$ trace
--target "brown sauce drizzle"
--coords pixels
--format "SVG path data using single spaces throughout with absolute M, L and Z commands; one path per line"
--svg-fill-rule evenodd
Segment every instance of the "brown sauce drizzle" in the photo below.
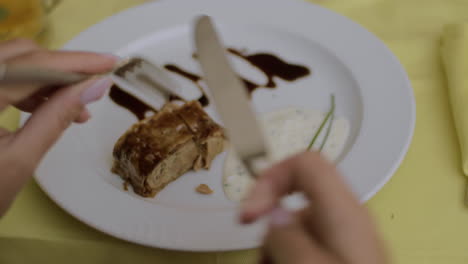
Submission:
M 261 71 L 267 78 L 267 84 L 259 84 L 238 76 L 243 82 L 250 95 L 258 88 L 262 87 L 272 89 L 277 87 L 274 77 L 291 82 L 304 77 L 310 75 L 311 71 L 305 66 L 288 63 L 273 54 L 263 53 L 259 53 L 247 55 L 245 50 L 237 50 L 229 47 L 228 52 L 246 61 L 254 67 Z M 110 98 L 117 104 L 127 109 L 135 115 L 140 120 L 144 119 L 147 113 L 151 111 L 155 113 L 158 111 L 115 85 L 110 89 Z M 197 99 L 204 108 L 209 105 L 209 100 L 205 93 L 201 83 L 202 77 L 194 73 L 188 71 L 174 64 L 167 64 L 163 67 L 169 71 L 182 77 L 194 83 L 201 93 L 201 97 Z M 131 71 L 142 62 L 137 58 L 126 65 L 120 68 L 115 74 L 120 76 L 124 76 L 126 72 Z M 185 101 L 184 99 L 172 93 L 169 97 L 169 101 Z M 197 54 L 193 53 L 192 57 L 197 60 Z
M 199 89 L 202 93 L 202 98 L 201 96 L 198 100 L 202 106 L 207 106 L 209 103 L 209 101 L 205 94 L 203 89 L 200 83 L 202 81 L 202 77 L 198 75 L 183 69 L 180 67 L 172 64 L 168 64 L 164 66 L 167 70 L 172 72 L 188 80 L 193 82 Z M 241 77 L 240 77 L 249 92 L 249 94 L 255 90 L 257 88 L 262 87 L 262 85 L 260 85 L 248 80 Z M 193 57 L 196 58 L 197 54 L 193 54 Z
M 251 95 L 255 89 L 260 88 L 258 87 L 262 87 L 262 86 L 258 84 L 251 81 L 247 80 L 243 78 L 241 78 L 245 86 L 246 87 L 249 94 L 251 97 Z
M 110 90 L 109 96 L 112 101 L 121 106 L 125 108 L 131 112 L 140 120 L 144 119 L 148 112 L 152 112 L 156 113 L 157 111 L 152 107 L 143 102 L 131 94 L 118 87 L 117 85 L 113 85 Z
M 142 59 L 138 58 L 133 58 L 132 60 L 120 67 L 115 71 L 115 73 L 117 76 L 124 77 L 127 72 L 131 72 L 132 71 L 143 62 Z
M 202 96 L 198 98 L 198 102 L 204 107 L 208 106 L 209 104 L 209 100 L 205 93 L 203 88 L 200 83 L 202 79 L 202 77 L 194 73 L 188 71 L 180 67 L 173 64 L 167 64 L 163 67 L 167 70 L 182 77 L 191 81 L 195 84 L 200 91 Z
M 290 81 L 291 82 L 304 77 L 310 75 L 310 70 L 305 66 L 288 63 L 273 54 L 263 53 L 259 53 L 247 55 L 245 50 L 237 50 L 232 48 L 228 48 L 227 51 L 232 54 L 246 61 L 253 66 L 261 71 L 267 78 L 267 84 L 259 84 L 241 77 L 238 77 L 242 80 L 250 95 L 258 88 L 264 87 L 265 88 L 276 88 L 277 85 L 274 79 L 276 77 L 286 81 Z M 190 80 L 189 76 L 184 76 L 184 73 L 174 72 Z M 195 59 L 199 56 L 195 53 L 191 56 Z M 197 83 L 202 78 L 198 76 Z
M 188 71 L 183 69 L 178 66 L 171 64 L 167 64 L 163 67 L 169 71 L 179 75 L 185 78 L 194 82 L 198 82 L 202 79 L 199 75 L 189 72 Z
M 250 93 L 254 90 L 259 87 L 272 88 L 278 87 L 274 80 L 274 77 L 277 77 L 283 80 L 288 81 L 294 81 L 298 79 L 306 76 L 310 74 L 310 70 L 304 66 L 291 64 L 284 61 L 278 57 L 272 54 L 263 53 L 259 53 L 250 55 L 246 55 L 241 51 L 236 50 L 232 48 L 228 48 L 228 52 L 248 62 L 253 66 L 263 72 L 267 78 L 268 82 L 264 85 L 259 85 L 251 90 L 249 89 Z

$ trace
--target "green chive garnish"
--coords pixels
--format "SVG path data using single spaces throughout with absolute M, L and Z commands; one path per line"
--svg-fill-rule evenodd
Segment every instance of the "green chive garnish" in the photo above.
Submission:
M 325 125 L 328 121 L 334 112 L 335 106 L 335 97 L 332 93 L 331 98 L 331 107 L 329 111 L 322 122 L 320 126 L 315 134 L 308 147 L 307 150 L 310 151 L 318 137 L 323 129 Z
M 330 121 L 328 124 L 327 130 L 323 141 L 322 142 L 321 147 L 320 145 L 319 152 L 321 152 L 322 151 L 329 137 L 334 120 L 335 115 L 334 114 L 334 108 L 331 116 Z

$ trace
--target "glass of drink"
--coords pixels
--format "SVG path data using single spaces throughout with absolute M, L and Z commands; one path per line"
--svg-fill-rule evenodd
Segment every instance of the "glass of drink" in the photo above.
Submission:
M 44 29 L 46 22 L 46 14 L 57 4 L 62 0 L 0 0 L 0 41 L 3 41 L 15 38 L 21 37 L 33 39 L 37 37 Z

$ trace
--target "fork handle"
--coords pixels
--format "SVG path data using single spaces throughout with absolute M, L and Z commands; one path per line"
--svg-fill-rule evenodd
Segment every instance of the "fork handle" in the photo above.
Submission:
M 0 84 L 30 84 L 32 83 L 42 85 L 67 85 L 76 83 L 87 79 L 90 75 L 59 71 L 32 66 L 20 65 L 0 64 Z

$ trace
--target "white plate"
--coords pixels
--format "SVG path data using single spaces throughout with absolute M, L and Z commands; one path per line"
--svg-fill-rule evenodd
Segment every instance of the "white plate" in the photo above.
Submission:
M 275 53 L 287 61 L 307 65 L 314 71 L 311 76 L 292 83 L 279 82 L 280 88 L 275 90 L 257 90 L 252 101 L 259 113 L 289 106 L 327 110 L 331 92 L 337 97 L 337 114 L 348 118 L 351 123 L 351 135 L 339 166 L 356 195 L 364 202 L 374 195 L 392 176 L 406 153 L 413 131 L 415 119 L 415 106 L 411 87 L 405 72 L 395 57 L 376 37 L 355 23 L 326 9 L 308 3 L 289 0 L 164 0 L 139 6 L 113 16 L 85 31 L 66 45 L 66 49 L 117 53 L 123 56 L 135 54 L 143 55 L 160 64 L 172 62 L 199 73 L 198 66 L 191 56 L 193 50 L 191 25 L 197 15 L 206 14 L 213 17 L 226 44 L 238 48 L 247 48 L 250 52 L 263 51 Z M 154 199 L 143 199 L 122 189 L 122 181 L 110 172 L 112 148 L 117 139 L 136 119 L 124 109 L 105 99 L 91 106 L 93 119 L 85 125 L 75 126 L 68 130 L 43 161 L 37 172 L 36 180 L 53 200 L 72 215 L 91 226 L 108 234 L 133 242 L 162 248 L 197 251 L 228 250 L 251 248 L 259 245 L 263 229 L 262 222 L 246 227 L 238 226 L 236 205 L 225 198 L 221 184 L 221 176 L 224 154 L 218 157 L 209 172 L 188 173 L 166 188 Z M 215 191 L 215 195 L 203 196 L 195 193 L 194 188 L 201 183 L 208 183 Z M 244 74 L 258 79 L 258 74 L 246 64 L 236 63 L 236 67 Z M 185 93 L 196 91 L 191 83 L 179 80 Z M 209 114 L 214 114 L 213 109 L 208 108 Z

